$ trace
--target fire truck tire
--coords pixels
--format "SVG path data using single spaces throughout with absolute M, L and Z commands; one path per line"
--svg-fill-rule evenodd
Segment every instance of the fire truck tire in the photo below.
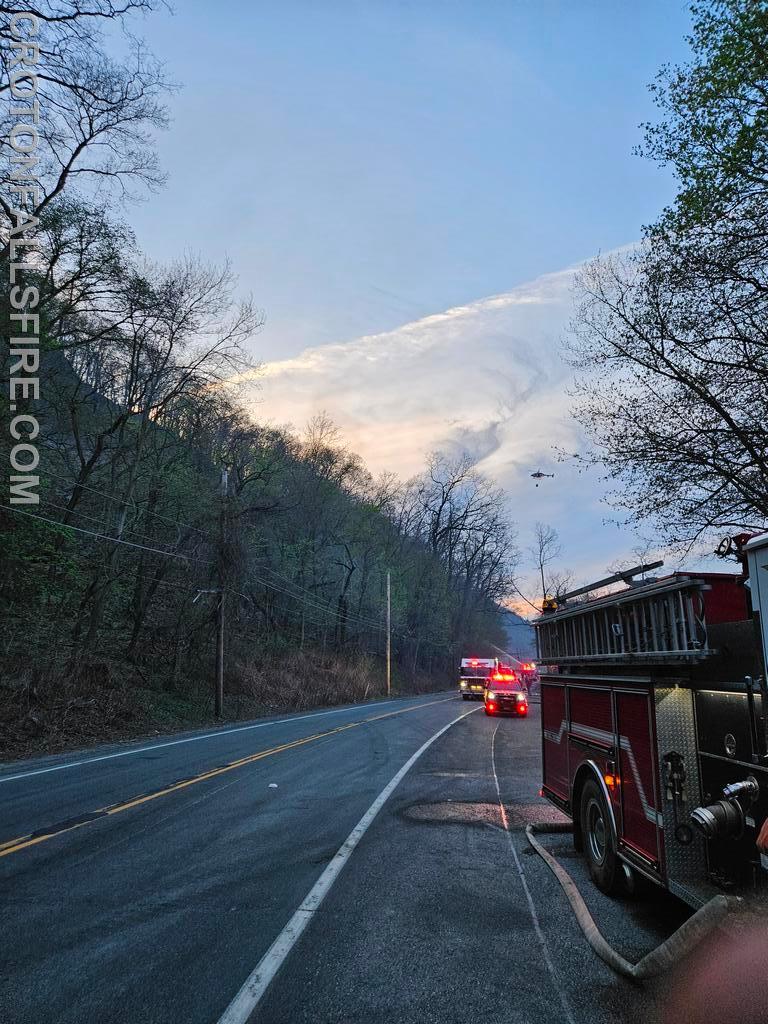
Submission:
M 604 796 L 594 779 L 588 779 L 582 791 L 580 810 L 580 819 L 583 838 L 583 850 L 592 879 L 599 889 L 608 895 L 614 893 L 619 889 L 620 877 L 620 866 L 616 851 L 616 840 Z

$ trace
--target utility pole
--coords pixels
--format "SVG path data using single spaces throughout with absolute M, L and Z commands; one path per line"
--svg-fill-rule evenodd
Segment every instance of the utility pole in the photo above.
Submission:
M 387 603 L 386 612 L 386 672 L 387 696 L 391 696 L 391 573 L 387 570 L 386 603 Z
M 219 597 L 217 631 L 216 663 L 215 702 L 215 718 L 220 719 L 223 714 L 224 668 L 225 594 L 225 568 L 224 564 L 225 556 L 226 503 L 228 494 L 228 470 L 223 468 L 221 474 L 220 544 L 219 559 Z

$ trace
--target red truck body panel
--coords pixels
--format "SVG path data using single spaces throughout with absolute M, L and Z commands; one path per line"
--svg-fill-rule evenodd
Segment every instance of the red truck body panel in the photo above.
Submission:
M 645 857 L 658 863 L 661 859 L 658 813 L 658 785 L 652 719 L 652 705 L 650 693 L 626 693 L 617 689 L 615 696 L 616 716 L 616 730 L 618 737 L 618 776 L 622 810 L 620 838 Z
M 623 682 L 563 676 L 556 682 L 551 678 L 541 682 L 541 698 L 543 733 L 543 791 L 576 817 L 580 809 L 572 805 L 580 777 L 590 761 L 590 772 L 596 767 L 605 782 L 615 817 L 619 847 L 626 855 L 638 858 L 643 867 L 659 876 L 663 865 L 663 834 L 660 807 L 660 786 L 654 725 L 654 704 L 652 689 Z
M 702 591 L 706 622 L 711 625 L 722 623 L 742 621 L 750 617 L 747 594 L 742 577 L 734 574 L 718 573 L 696 574 L 707 583 L 710 589 Z
M 566 697 L 565 686 L 555 683 L 541 684 L 541 706 L 543 746 L 543 776 L 545 785 L 561 802 L 569 799 L 570 783 L 568 764 Z

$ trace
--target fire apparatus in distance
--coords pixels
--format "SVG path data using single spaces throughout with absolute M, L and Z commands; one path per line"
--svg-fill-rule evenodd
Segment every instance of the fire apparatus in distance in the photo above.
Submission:
M 459 692 L 464 700 L 475 699 L 482 700 L 487 684 L 499 671 L 500 663 L 498 658 L 473 658 L 461 659 L 460 669 Z
M 731 539 L 743 570 L 739 573 L 674 573 L 648 582 L 630 583 L 638 569 L 574 592 L 543 613 L 536 625 L 540 667 L 544 795 L 574 819 L 574 844 L 585 854 L 595 884 L 608 893 L 640 873 L 697 908 L 718 892 L 747 896 L 760 890 L 768 894 L 768 862 L 754 842 L 768 814 L 768 685 L 765 680 L 768 645 L 768 535 Z M 620 578 L 629 584 L 624 590 L 584 600 L 584 595 Z

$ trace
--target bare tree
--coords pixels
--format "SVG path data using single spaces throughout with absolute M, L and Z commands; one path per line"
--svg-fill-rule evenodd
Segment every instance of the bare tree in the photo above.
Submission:
M 60 378 L 60 415 L 66 415 L 72 443 L 69 459 L 74 479 L 66 505 L 64 522 L 70 522 L 94 474 L 100 469 L 108 471 L 110 492 L 121 498 L 108 533 L 118 543 L 122 539 L 149 442 L 174 406 L 186 399 L 194 401 L 207 389 L 221 385 L 227 376 L 244 367 L 243 346 L 261 323 L 261 315 L 249 301 L 234 303 L 232 294 L 233 280 L 230 268 L 211 268 L 190 257 L 168 268 L 133 266 L 118 280 L 107 315 L 101 310 L 87 309 L 77 326 L 77 341 L 67 353 L 71 373 Z M 75 631 L 78 636 L 84 612 L 90 606 L 89 644 L 95 641 L 118 550 L 117 543 L 108 546 L 84 597 Z
M 351 451 L 343 441 L 340 430 L 326 412 L 321 412 L 312 417 L 306 425 L 303 438 L 302 457 L 311 464 L 320 477 L 350 487 L 367 484 L 368 477 L 359 455 Z
M 555 529 L 538 521 L 535 526 L 534 542 L 530 550 L 541 584 L 542 599 L 547 599 L 549 589 L 546 574 L 551 563 L 562 556 L 562 549 Z
M 595 260 L 581 275 L 571 354 L 577 373 L 575 412 L 593 445 L 584 460 L 602 464 L 615 488 L 609 497 L 636 524 L 648 523 L 673 545 L 688 546 L 714 529 L 761 528 L 768 520 L 768 149 L 765 127 L 768 116 L 768 11 L 765 4 L 736 0 L 693 0 L 690 61 L 680 67 L 664 67 L 652 89 L 663 119 L 646 127 L 643 154 L 671 167 L 680 188 L 674 201 L 646 231 L 644 244 L 631 254 Z
M 512 592 L 514 568 L 518 559 L 514 529 L 506 512 L 504 496 L 498 488 L 475 469 L 469 456 L 450 458 L 434 452 L 429 458 L 427 472 L 409 483 L 401 510 L 401 521 L 423 541 L 432 555 L 446 567 L 449 578 L 456 581 L 460 601 L 454 610 L 453 630 L 458 639 L 465 635 L 468 622 L 484 603 L 494 604 L 503 600 Z M 426 591 L 432 585 L 428 578 L 422 581 Z
M 12 212 L 19 206 L 18 191 L 12 188 L 21 182 L 38 190 L 25 212 L 36 219 L 66 190 L 75 186 L 81 194 L 117 189 L 119 197 L 130 197 L 135 187 L 155 189 L 163 183 L 154 146 L 154 133 L 168 125 L 164 97 L 172 87 L 160 64 L 128 30 L 130 16 L 150 12 L 162 4 L 153 0 L 42 0 L 38 4 L 6 3 L 0 9 L 0 92 L 16 89 L 14 103 L 5 103 L 0 118 L 0 153 L 4 170 L 0 173 L 3 255 L 7 255 L 8 228 L 17 221 Z M 13 107 L 30 107 L 37 102 L 36 116 L 23 118 L 35 128 L 37 144 L 30 157 L 19 162 L 19 155 L 11 148 L 10 129 L 20 120 Z M 106 50 L 101 27 L 108 24 L 124 27 L 124 56 L 116 61 Z M 36 27 L 22 41 L 13 30 L 14 18 L 30 14 L 38 21 Z M 28 101 L 19 99 L 19 93 L 28 95 Z
M 646 565 L 652 561 L 657 560 L 658 554 L 656 546 L 648 539 L 632 547 L 628 556 L 615 559 L 606 567 L 606 571 L 611 574 L 617 574 L 640 565 Z M 637 579 L 645 580 L 647 575 L 644 571 Z
M 762 277 L 746 283 L 737 280 L 721 266 L 720 278 L 702 265 L 711 252 L 692 268 L 697 239 L 682 247 L 657 239 L 629 257 L 595 260 L 580 277 L 581 298 L 569 352 L 577 371 L 575 412 L 595 447 L 584 461 L 604 464 L 609 480 L 621 485 L 611 493 L 611 502 L 628 512 L 632 522 L 652 522 L 672 544 L 688 544 L 712 528 L 759 527 L 768 517 L 768 292 Z
M 568 569 L 553 570 L 550 566 L 562 559 L 562 550 L 556 528 L 539 521 L 534 528 L 534 541 L 527 550 L 542 587 L 541 593 L 543 601 L 550 597 L 557 598 L 569 588 L 573 579 L 573 573 Z M 529 601 L 517 590 L 524 600 L 538 611 L 541 606 Z

